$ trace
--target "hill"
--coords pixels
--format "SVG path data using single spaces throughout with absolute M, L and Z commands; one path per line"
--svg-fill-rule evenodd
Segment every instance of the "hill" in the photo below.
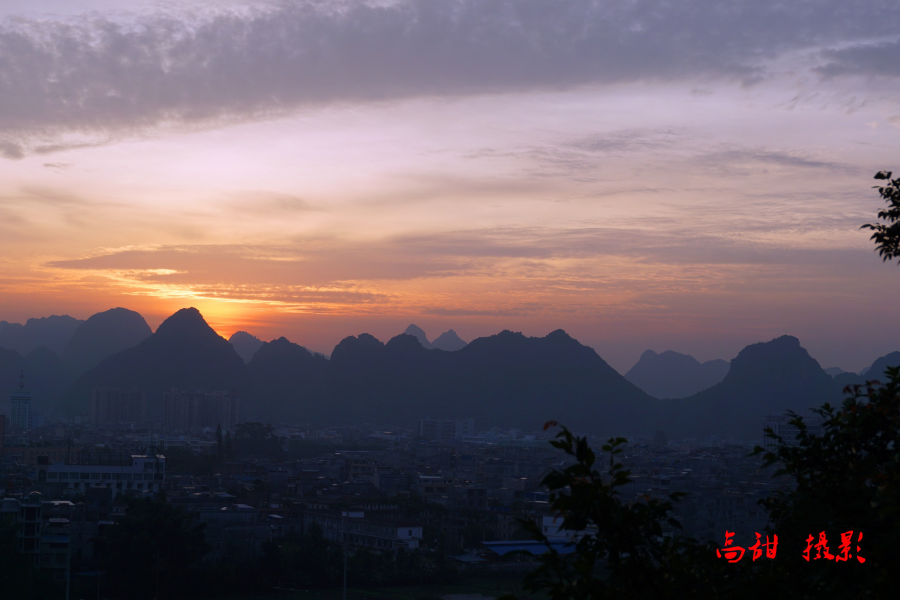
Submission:
M 428 340 L 425 331 L 414 324 L 410 324 L 404 332 L 404 335 L 414 336 L 419 342 L 424 349 L 432 349 L 433 347 L 432 343 Z
M 435 348 L 451 352 L 460 350 L 468 344 L 460 338 L 452 328 L 439 336 L 432 342 L 432 346 Z
M 320 403 L 325 397 L 324 383 L 328 367 L 328 361 L 323 355 L 314 353 L 282 337 L 267 343 L 263 343 L 247 365 L 247 384 L 242 391 L 242 418 L 246 420 L 271 418 L 291 414 L 305 417 L 305 420 L 315 420 L 320 414 Z
M 405 335 L 409 335 L 415 337 L 425 349 L 437 349 L 450 352 L 460 350 L 468 344 L 460 338 L 452 329 L 443 333 L 430 343 L 423 329 L 411 323 L 404 332 Z
M 189 389 L 227 390 L 240 388 L 244 383 L 245 365 L 230 343 L 209 327 L 197 309 L 187 308 L 178 311 L 163 322 L 155 332 L 135 346 L 108 357 L 80 377 L 65 397 L 66 407 L 86 414 L 90 390 L 94 387 L 139 387 L 148 391 L 148 416 L 152 418 L 161 416 L 162 391 L 175 387 Z
M 643 431 L 653 400 L 623 378 L 593 351 L 559 330 L 543 338 L 531 338 L 509 331 L 476 340 L 456 352 L 426 350 L 415 336 L 401 334 L 385 344 L 368 334 L 345 338 L 336 346 L 329 361 L 311 359 L 309 353 L 280 340 L 271 343 L 273 356 L 264 358 L 265 345 L 250 364 L 248 387 L 266 391 L 258 395 L 269 400 L 259 410 L 275 418 L 332 423 L 359 422 L 411 425 L 424 416 L 475 417 L 478 427 L 515 426 L 531 430 L 540 429 L 549 418 L 572 424 L 580 430 L 598 432 Z M 267 367 L 262 377 L 264 363 L 280 365 Z M 268 391 L 285 390 L 277 394 Z
M 768 342 L 746 346 L 731 363 L 730 371 L 719 384 L 684 399 L 662 401 L 656 425 L 670 437 L 695 437 L 736 435 L 743 439 L 760 439 L 764 419 L 767 414 L 792 410 L 801 414 L 824 403 L 839 400 L 840 394 L 832 379 L 800 344 L 796 337 L 783 336 Z
M 722 381 L 728 372 L 729 362 L 719 359 L 701 363 L 692 356 L 670 351 L 658 354 L 652 350 L 647 350 L 641 356 L 638 362 L 625 374 L 625 378 L 650 395 L 659 398 L 683 398 L 708 388 Z
M 891 367 L 900 366 L 900 351 L 896 351 L 890 353 L 875 360 L 871 366 L 861 370 L 859 374 L 845 372 L 835 375 L 834 379 L 837 386 L 842 389 L 849 385 L 861 385 L 865 384 L 867 380 L 876 380 L 883 381 L 884 377 L 884 372 L 887 367 Z
M 228 340 L 232 345 L 237 353 L 245 363 L 249 363 L 257 351 L 263 346 L 264 342 L 258 338 L 244 331 L 237 331 Z
M 69 376 L 74 380 L 107 357 L 138 344 L 152 334 L 150 327 L 139 313 L 123 308 L 114 308 L 103 312 L 95 314 L 80 324 L 66 345 L 61 357 Z
M 24 325 L 0 321 L 0 347 L 16 351 L 23 356 L 42 346 L 47 348 L 59 356 L 63 353 L 65 346 L 83 321 L 67 316 L 55 316 L 28 319 Z
M 732 362 L 725 379 L 709 388 L 682 399 L 661 400 L 651 397 L 610 367 L 596 352 L 558 329 L 544 337 L 529 337 L 509 331 L 475 340 L 456 352 L 424 348 L 416 336 L 402 334 L 385 343 L 368 334 L 347 337 L 335 347 L 329 360 L 283 338 L 262 344 L 246 366 L 231 344 L 210 328 L 196 309 L 182 309 L 165 321 L 156 332 L 133 347 L 108 357 L 81 376 L 65 397 L 65 408 L 84 414 L 90 389 L 96 386 L 147 388 L 151 416 L 159 416 L 162 391 L 169 388 L 236 389 L 240 392 L 242 420 L 319 422 L 323 424 L 360 423 L 411 426 L 425 416 L 474 417 L 479 429 L 497 426 L 536 430 L 551 418 L 582 432 L 600 435 L 644 435 L 661 428 L 670 438 L 715 436 L 759 439 L 765 415 L 790 409 L 801 411 L 841 397 L 833 380 L 792 336 L 745 347 Z M 21 365 L 9 352 L 0 353 L 0 364 Z

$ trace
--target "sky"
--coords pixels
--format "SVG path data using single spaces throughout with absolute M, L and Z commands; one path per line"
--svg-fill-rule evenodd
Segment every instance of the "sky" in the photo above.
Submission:
M 241 1 L 5 0 L 0 7 L 0 320 L 14 321 L 60 313 L 82 318 L 118 305 L 141 312 L 153 328 L 177 309 L 195 305 L 222 336 L 242 329 L 267 340 L 280 336 L 326 354 L 345 336 L 368 332 L 385 341 L 415 322 L 433 338 L 452 327 L 465 341 L 509 329 L 537 337 L 562 328 L 624 373 L 646 348 L 729 360 L 748 344 L 794 334 L 822 365 L 856 371 L 900 346 L 900 268 L 881 262 L 861 225 L 873 221 L 882 201 L 871 187 L 876 170 L 900 168 L 900 6 L 896 2 L 652 0 L 440 0 L 245 2 Z

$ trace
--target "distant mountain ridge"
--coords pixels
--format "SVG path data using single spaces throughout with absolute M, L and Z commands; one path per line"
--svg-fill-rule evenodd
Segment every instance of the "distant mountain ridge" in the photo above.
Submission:
M 136 345 L 151 335 L 152 331 L 140 313 L 123 308 L 114 308 L 93 315 L 79 325 L 63 350 L 61 357 L 68 373 L 73 380 L 109 356 Z
M 647 350 L 641 356 L 638 362 L 625 374 L 625 378 L 650 395 L 659 398 L 683 398 L 708 388 L 722 381 L 728 372 L 729 362 L 719 359 L 700 363 L 694 357 L 669 350 L 658 354 L 652 350 Z
M 263 346 L 264 342 L 258 338 L 244 331 L 236 331 L 228 340 L 245 363 L 249 363 L 259 348 Z
M 858 374 L 846 372 L 840 373 L 834 376 L 834 380 L 837 385 L 842 388 L 851 385 L 863 385 L 869 380 L 884 381 L 884 372 L 887 367 L 893 367 L 900 366 L 900 351 L 896 351 L 890 353 L 875 360 L 871 366 L 863 369 Z
M 826 402 L 834 402 L 840 398 L 839 390 L 831 378 L 800 344 L 799 340 L 792 336 L 782 336 L 768 342 L 746 346 L 731 363 L 730 369 L 723 381 L 690 397 L 662 402 L 662 408 L 657 423 L 670 436 L 720 436 L 737 435 L 747 439 L 760 439 L 764 416 L 768 414 L 793 410 L 801 414 Z
M 187 308 L 178 311 L 163 322 L 154 333 L 135 346 L 108 357 L 77 379 L 65 399 L 67 408 L 85 411 L 90 390 L 95 387 L 138 387 L 148 390 L 148 416 L 153 419 L 161 416 L 162 391 L 174 387 L 192 389 L 230 390 L 242 387 L 246 376 L 244 363 L 231 344 L 211 329 L 196 308 Z
M 461 350 L 468 344 L 460 338 L 453 329 L 448 330 L 440 335 L 432 342 L 429 341 L 424 331 L 414 324 L 410 324 L 404 332 L 405 335 L 414 336 L 425 349 L 438 349 L 450 352 Z
M 196 309 L 183 309 L 165 320 L 155 332 L 131 347 L 106 357 L 66 388 L 63 361 L 48 348 L 36 349 L 24 357 L 14 350 L 0 349 L 0 384 L 10 389 L 17 383 L 20 370 L 26 369 L 26 383 L 43 404 L 52 397 L 62 398 L 58 408 L 61 414 L 86 414 L 90 389 L 97 386 L 140 387 L 148 390 L 151 418 L 160 416 L 162 391 L 172 387 L 239 391 L 243 420 L 290 421 L 329 423 L 365 422 L 394 425 L 413 425 L 417 419 L 427 415 L 474 417 L 479 428 L 498 426 L 537 429 L 550 418 L 583 432 L 601 435 L 639 435 L 662 429 L 669 438 L 716 435 L 758 439 L 765 415 L 790 409 L 801 411 L 840 399 L 839 373 L 833 380 L 792 336 L 785 336 L 744 348 L 732 362 L 723 380 L 693 395 L 678 399 L 661 400 L 651 396 L 611 368 L 597 353 L 559 329 L 540 339 L 509 331 L 478 339 L 455 351 L 426 350 L 417 336 L 402 334 L 385 343 L 366 333 L 345 338 L 334 349 L 330 360 L 282 337 L 260 345 L 246 365 L 234 346 L 211 329 Z M 878 358 L 871 368 L 876 374 L 888 364 L 900 364 L 900 351 Z M 696 361 L 678 353 L 653 354 L 657 358 Z M 116 309 L 108 312 L 137 322 L 137 313 Z M 73 335 L 73 348 L 80 344 Z
M 60 316 L 54 315 L 47 317 L 28 319 L 24 325 L 17 323 L 9 323 L 5 321 L 0 321 L 0 347 L 16 351 L 23 356 L 40 347 L 45 347 L 61 356 L 65 347 L 83 321 L 74 318 L 66 315 Z

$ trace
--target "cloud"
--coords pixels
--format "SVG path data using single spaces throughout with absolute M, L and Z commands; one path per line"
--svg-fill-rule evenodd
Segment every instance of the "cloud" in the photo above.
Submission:
M 631 152 L 644 152 L 662 147 L 671 148 L 679 142 L 680 132 L 670 129 L 653 130 L 649 129 L 628 129 L 584 137 L 571 143 L 573 147 L 592 153 Z
M 312 206 L 305 200 L 293 195 L 264 190 L 254 191 L 238 192 L 231 194 L 232 198 L 224 203 L 224 207 L 239 214 L 280 218 L 296 213 L 323 210 Z
M 825 77 L 852 76 L 867 76 L 900 77 L 900 40 L 874 44 L 860 44 L 841 49 L 823 51 L 823 55 L 829 62 L 814 69 Z
M 818 159 L 810 156 L 806 153 L 791 152 L 761 148 L 742 148 L 740 149 L 725 149 L 706 153 L 696 158 L 698 161 L 731 174 L 751 174 L 758 175 L 760 170 L 764 170 L 772 168 L 799 169 L 816 169 L 853 174 L 860 174 L 864 172 L 858 167 L 845 163 Z
M 291 244 L 189 245 L 115 250 L 84 258 L 48 262 L 47 268 L 115 274 L 131 281 L 164 286 L 224 286 L 228 289 L 275 286 L 342 287 L 358 283 L 491 276 L 553 279 L 571 267 L 609 259 L 629 261 L 633 263 L 679 265 L 803 265 L 844 260 L 845 248 L 793 248 L 788 254 L 776 239 L 754 240 L 753 233 L 778 234 L 778 223 L 753 221 L 763 205 L 773 213 L 769 197 L 749 202 L 742 208 L 727 206 L 695 207 L 693 223 L 676 226 L 666 221 L 665 214 L 655 215 L 650 228 L 603 226 L 571 228 L 528 227 L 505 227 L 400 235 L 369 242 L 328 239 L 312 239 Z M 844 215 L 822 214 L 799 219 L 778 212 L 771 218 L 785 220 L 779 226 L 795 237 L 804 233 L 846 226 Z M 732 221 L 740 224 L 740 230 L 731 230 Z
M 0 141 L 0 155 L 5 158 L 14 160 L 23 158 L 25 154 L 23 147 L 16 143 L 5 141 Z
M 824 0 L 788 4 L 771 0 L 736 0 L 725 5 L 717 0 L 654 1 L 518 0 L 400 0 L 387 3 L 312 0 L 234 11 L 221 10 L 190 13 L 158 13 L 122 22 L 94 14 L 65 21 L 8 19 L 0 25 L 0 128 L 6 134 L 0 154 L 17 159 L 28 149 L 47 151 L 91 143 L 91 139 L 59 142 L 59 135 L 98 136 L 106 141 L 160 125 L 213 124 L 289 113 L 303 106 L 335 102 L 360 102 L 433 95 L 452 95 L 556 89 L 621 82 L 724 79 L 750 81 L 766 76 L 765 64 L 788 52 L 849 40 L 877 39 L 900 28 L 900 8 L 887 3 L 866 4 Z M 852 64 L 861 50 L 829 54 L 833 70 Z M 890 44 L 871 49 L 881 58 L 866 59 L 888 73 Z

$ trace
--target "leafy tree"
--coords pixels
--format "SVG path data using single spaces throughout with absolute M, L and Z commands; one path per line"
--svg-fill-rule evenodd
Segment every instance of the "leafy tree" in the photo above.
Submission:
M 274 427 L 270 424 L 263 424 L 256 421 L 237 424 L 233 441 L 235 453 L 240 456 L 261 456 L 278 460 L 283 458 L 285 453 L 282 444 L 282 440 L 274 435 Z
M 264 547 L 266 570 L 266 577 L 273 583 L 296 588 L 319 588 L 338 585 L 341 581 L 343 570 L 343 557 L 340 547 L 325 540 L 318 525 L 312 524 L 305 535 L 291 535 L 279 543 L 273 542 Z
M 797 444 L 790 444 L 768 429 L 766 434 L 778 444 L 769 453 L 758 447 L 755 453 L 763 454 L 766 464 L 779 466 L 776 474 L 790 476 L 797 483 L 794 490 L 769 497 L 764 503 L 785 549 L 779 551 L 779 566 L 785 572 L 784 584 L 796 598 L 831 596 L 845 598 L 869 598 L 890 597 L 900 585 L 900 560 L 897 556 L 900 540 L 900 420 L 900 368 L 888 368 L 884 386 L 873 380 L 864 386 L 849 386 L 845 391 L 848 395 L 839 409 L 826 404 L 815 411 L 823 420 L 821 432 L 815 435 L 801 416 L 792 413 L 791 424 L 798 428 Z M 819 533 L 825 531 L 831 555 L 840 554 L 841 533 L 853 532 L 848 561 L 840 564 L 824 559 L 806 561 L 802 556 L 810 534 L 817 543 Z M 865 561 L 864 565 L 855 559 L 857 545 Z M 864 535 L 857 544 L 860 531 Z
M 204 538 L 205 523 L 195 524 L 191 515 L 160 498 L 156 499 L 129 499 L 125 517 L 108 528 L 95 545 L 97 553 L 105 562 L 105 569 L 109 574 L 110 591 L 121 597 L 138 598 L 182 596 L 194 587 L 196 570 L 201 558 L 209 549 Z
M 533 538 L 544 543 L 548 550 L 539 556 L 540 566 L 526 577 L 524 587 L 529 590 L 548 594 L 554 600 L 569 600 L 617 598 L 712 597 L 738 597 L 741 591 L 738 582 L 742 568 L 716 559 L 715 545 L 700 543 L 684 536 L 664 536 L 663 524 L 680 530 L 680 526 L 671 515 L 674 503 L 684 494 L 674 493 L 666 500 L 645 498 L 637 502 L 623 502 L 617 489 L 629 482 L 630 472 L 616 459 L 626 441 L 623 437 L 611 439 L 602 448 L 610 457 L 610 466 L 605 476 L 597 467 L 597 457 L 585 438 L 576 436 L 564 427 L 550 443 L 575 459 L 575 463 L 565 469 L 551 471 L 542 482 L 550 491 L 551 511 L 562 518 L 561 529 L 572 534 L 573 553 L 561 553 L 550 541 L 539 526 L 529 521 L 520 521 Z M 546 428 L 557 423 L 548 421 Z
M 575 533 L 573 554 L 560 554 L 536 525 L 522 520 L 534 539 L 544 542 L 548 551 L 540 556 L 540 567 L 526 577 L 525 585 L 529 590 L 546 592 L 552 599 L 693 597 L 700 598 L 834 598 L 861 599 L 895 597 L 900 584 L 900 527 L 900 379 L 900 368 L 888 368 L 884 386 L 877 381 L 844 389 L 847 397 L 839 409 L 826 404 L 816 411 L 823 421 L 820 433 L 814 433 L 801 416 L 791 412 L 791 424 L 798 429 L 796 441 L 785 440 L 767 428 L 766 435 L 776 443 L 771 451 L 757 446 L 752 455 L 762 455 L 764 467 L 776 467 L 775 476 L 792 478 L 796 485 L 789 491 L 775 494 L 762 502 L 770 515 L 770 534 L 779 536 L 778 560 L 733 564 L 713 559 L 715 546 L 683 537 L 663 536 L 662 524 L 679 526 L 670 516 L 677 493 L 665 501 L 647 500 L 626 504 L 617 497 L 617 489 L 628 482 L 629 474 L 615 459 L 625 439 L 611 439 L 602 449 L 610 454 L 610 469 L 605 479 L 595 467 L 596 457 L 585 440 L 563 428 L 552 444 L 577 460 L 571 467 L 549 473 L 542 482 L 551 490 L 551 509 L 563 519 L 561 528 Z M 889 206 L 877 214 L 886 224 L 867 224 L 884 261 L 900 258 L 900 179 L 891 179 L 891 172 L 879 172 L 874 178 L 888 182 L 877 189 Z M 804 557 L 804 550 L 815 544 L 823 531 L 830 543 L 818 561 L 815 547 Z M 847 561 L 837 561 L 845 538 L 840 534 L 848 535 Z
M 874 230 L 871 239 L 876 243 L 876 249 L 885 262 L 900 257 L 900 178 L 891 179 L 892 171 L 879 171 L 874 178 L 878 180 L 884 180 L 887 184 L 875 186 L 887 204 L 887 208 L 879 211 L 878 217 L 886 223 L 861 225 L 861 228 Z

